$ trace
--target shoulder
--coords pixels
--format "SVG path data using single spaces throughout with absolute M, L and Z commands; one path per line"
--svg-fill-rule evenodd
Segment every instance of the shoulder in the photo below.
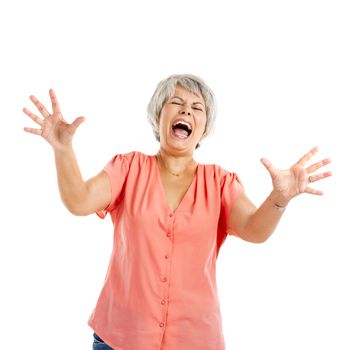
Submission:
M 216 164 L 202 164 L 204 177 L 205 182 L 210 186 L 210 183 L 215 186 L 220 187 L 222 192 L 226 188 L 234 187 L 238 185 L 242 185 L 241 181 L 237 175 L 235 171 L 230 171 Z
M 133 174 L 138 174 L 142 172 L 147 173 L 151 168 L 153 163 L 152 160 L 155 156 L 145 154 L 145 153 L 137 151 L 133 151 L 125 153 L 119 153 L 114 156 L 107 166 L 115 169 L 123 168 L 128 175 Z
M 155 157 L 153 156 L 144 154 L 144 153 L 137 151 L 130 151 L 132 152 L 124 153 L 116 153 L 110 160 L 105 167 L 105 169 L 108 168 L 116 168 L 114 169 L 120 168 L 127 169 L 128 171 L 132 168 L 142 167 L 144 168 L 151 165 L 152 157 Z
M 133 151 L 123 154 L 124 158 L 128 161 L 129 164 L 144 166 L 150 165 L 151 162 L 153 157 L 155 157 L 153 155 L 149 155 L 139 151 Z
M 233 172 L 231 172 L 216 164 L 201 164 L 202 168 L 204 169 L 204 173 L 208 176 L 220 179 L 220 181 L 231 174 L 236 174 Z
M 122 159 L 128 162 L 129 164 L 141 162 L 149 162 L 153 156 L 154 155 L 148 155 L 139 151 L 129 151 L 131 152 L 123 153 L 117 153 L 112 157 Z
M 105 171 L 109 174 L 115 179 L 128 179 L 128 181 L 136 180 L 150 173 L 155 163 L 151 160 L 155 156 L 148 155 L 138 151 L 133 151 L 126 153 L 118 153 L 114 155 L 112 159 L 108 162 L 104 168 Z

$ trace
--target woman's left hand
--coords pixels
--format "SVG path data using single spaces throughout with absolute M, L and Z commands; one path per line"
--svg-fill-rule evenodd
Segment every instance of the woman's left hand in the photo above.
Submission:
M 261 159 L 262 163 L 269 172 L 272 179 L 273 186 L 273 190 L 270 196 L 271 200 L 277 205 L 283 207 L 287 205 L 290 200 L 300 194 L 305 193 L 316 195 L 321 195 L 324 193 L 311 187 L 310 188 L 310 183 L 316 182 L 332 175 L 331 171 L 324 172 L 319 174 L 314 174 L 315 171 L 323 167 L 332 161 L 328 158 L 304 168 L 305 164 L 317 153 L 319 147 L 314 147 L 299 160 L 288 170 L 281 170 L 274 167 L 269 160 L 265 158 Z

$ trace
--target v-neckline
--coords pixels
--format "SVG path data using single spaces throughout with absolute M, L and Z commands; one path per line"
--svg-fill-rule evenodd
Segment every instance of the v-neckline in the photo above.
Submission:
M 157 157 L 158 156 L 154 155 L 153 156 L 155 162 L 156 172 L 157 181 L 162 193 L 163 201 L 165 204 L 168 210 L 172 213 L 176 213 L 178 210 L 183 204 L 186 198 L 197 180 L 199 168 L 200 164 L 198 162 L 197 165 L 196 170 L 190 185 L 181 199 L 177 207 L 173 210 L 170 206 L 167 197 L 164 185 L 160 174 L 160 170 L 158 162 Z

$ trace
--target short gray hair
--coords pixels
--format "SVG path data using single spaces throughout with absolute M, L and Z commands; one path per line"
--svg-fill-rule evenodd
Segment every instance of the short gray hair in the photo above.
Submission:
M 159 82 L 153 95 L 147 107 L 148 120 L 152 126 L 155 137 L 160 142 L 159 126 L 160 113 L 165 103 L 174 92 L 177 85 L 179 85 L 198 96 L 202 96 L 204 100 L 205 104 L 207 120 L 204 133 L 205 137 L 213 131 L 213 130 L 217 112 L 217 108 L 215 96 L 212 91 L 202 78 L 191 74 L 174 74 Z M 196 148 L 200 145 L 198 144 Z

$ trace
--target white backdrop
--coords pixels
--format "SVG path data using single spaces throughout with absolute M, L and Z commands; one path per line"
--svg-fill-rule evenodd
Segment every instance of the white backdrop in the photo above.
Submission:
M 350 14 L 348 1 L 333 0 L 257 1 L 109 1 L 22 1 L 1 2 L 0 11 L 1 54 L 0 58 L 1 144 L 1 209 L 0 264 L 1 279 L 0 318 L 0 349 L 92 349 L 92 332 L 87 323 L 102 287 L 112 247 L 112 224 L 110 218 L 101 221 L 97 216 L 75 217 L 68 212 L 60 201 L 52 150 L 42 138 L 24 132 L 22 127 L 35 125 L 22 111 L 23 106 L 36 110 L 28 97 L 33 94 L 48 106 L 48 88 L 55 88 L 65 118 L 70 122 L 80 115 L 87 117 L 75 136 L 74 145 L 83 175 L 86 179 L 98 173 L 114 154 L 137 150 L 153 155 L 159 147 L 146 120 L 146 106 L 158 82 L 172 73 L 192 73 L 203 77 L 216 94 L 219 106 L 219 114 L 214 135 L 206 140 L 194 155 L 200 163 L 215 163 L 238 173 L 251 199 L 259 206 L 271 189 L 270 177 L 258 159 L 265 156 L 280 168 L 288 167 L 313 146 L 318 145 L 321 149 L 315 160 L 331 156 L 334 176 L 314 186 L 326 192 L 323 197 L 300 196 L 291 203 L 275 233 L 266 243 L 258 245 L 228 237 L 218 257 L 217 276 L 227 350 L 350 349 L 349 265 L 349 140 L 348 132 L 350 80 Z

